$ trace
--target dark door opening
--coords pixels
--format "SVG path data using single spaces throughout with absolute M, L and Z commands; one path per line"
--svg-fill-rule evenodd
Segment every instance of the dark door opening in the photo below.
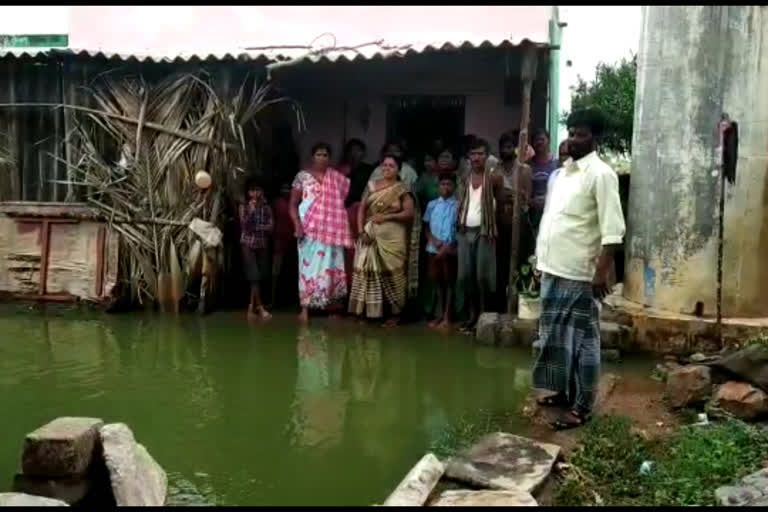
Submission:
M 441 138 L 446 144 L 451 145 L 457 144 L 464 132 L 465 108 L 465 98 L 461 96 L 398 96 L 389 98 L 387 113 L 387 133 L 388 139 L 396 137 L 404 139 L 408 146 L 410 158 L 416 159 L 430 148 L 434 139 Z M 421 162 L 416 161 L 417 168 L 421 167 Z

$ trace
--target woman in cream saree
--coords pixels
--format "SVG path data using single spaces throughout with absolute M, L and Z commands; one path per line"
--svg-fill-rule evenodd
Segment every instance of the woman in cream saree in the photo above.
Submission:
M 399 316 L 406 303 L 408 288 L 408 266 L 410 227 L 414 217 L 414 201 L 410 192 L 397 178 L 401 160 L 395 155 L 387 155 L 382 162 L 382 179 L 369 182 L 358 215 L 359 236 L 357 240 L 349 308 L 350 313 L 374 319 L 382 318 L 386 315 L 392 316 L 387 323 L 391 325 L 396 324 Z

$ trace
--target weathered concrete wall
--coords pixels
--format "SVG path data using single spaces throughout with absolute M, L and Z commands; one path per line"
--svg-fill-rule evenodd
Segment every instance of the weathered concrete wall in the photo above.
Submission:
M 701 302 L 705 316 L 716 314 L 718 228 L 718 181 L 721 150 L 717 125 L 723 112 L 739 123 L 739 156 L 735 183 L 726 185 L 724 237 L 723 314 L 732 317 L 768 317 L 768 269 L 764 262 L 768 249 L 768 96 L 768 6 L 651 6 L 643 8 L 643 27 L 639 57 L 627 252 L 624 294 L 630 300 L 672 312 L 692 313 Z
M 84 299 L 92 301 L 101 301 L 110 297 L 117 280 L 118 252 L 119 243 L 117 233 L 108 229 L 104 222 L 99 221 L 89 208 L 53 203 L 0 203 L 0 294 L 34 297 L 41 297 L 48 300 Z

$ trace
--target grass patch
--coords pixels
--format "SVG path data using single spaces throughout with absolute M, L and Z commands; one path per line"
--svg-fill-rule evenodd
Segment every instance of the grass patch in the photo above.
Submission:
M 579 447 L 571 457 L 572 468 L 555 497 L 554 506 L 592 505 L 633 506 L 703 506 L 716 504 L 714 492 L 717 487 L 733 483 L 742 477 L 761 468 L 768 455 L 768 433 L 738 420 L 730 420 L 702 427 L 686 426 L 669 438 L 653 442 L 647 441 L 632 430 L 630 419 L 608 416 L 597 418 L 586 428 Z M 641 475 L 638 470 L 645 459 L 655 462 L 649 474 Z
M 481 410 L 462 416 L 458 422 L 447 425 L 440 429 L 430 445 L 430 451 L 440 458 L 448 457 L 471 445 L 485 435 L 495 432 L 508 430 L 510 423 L 514 421 L 516 415 L 509 411 L 505 412 L 485 410 Z

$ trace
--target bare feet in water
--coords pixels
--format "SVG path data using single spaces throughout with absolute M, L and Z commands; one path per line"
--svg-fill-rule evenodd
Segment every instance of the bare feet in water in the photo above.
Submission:
M 384 322 L 384 327 L 388 328 L 392 328 L 397 326 L 399 322 L 399 319 L 395 318 L 390 318 Z
M 261 306 L 254 309 L 249 309 L 247 315 L 249 320 L 258 320 L 256 319 L 267 320 L 273 316 L 263 307 Z
M 308 322 L 309 318 L 308 317 L 308 310 L 304 307 L 298 317 L 299 322 L 303 324 L 309 323 Z

